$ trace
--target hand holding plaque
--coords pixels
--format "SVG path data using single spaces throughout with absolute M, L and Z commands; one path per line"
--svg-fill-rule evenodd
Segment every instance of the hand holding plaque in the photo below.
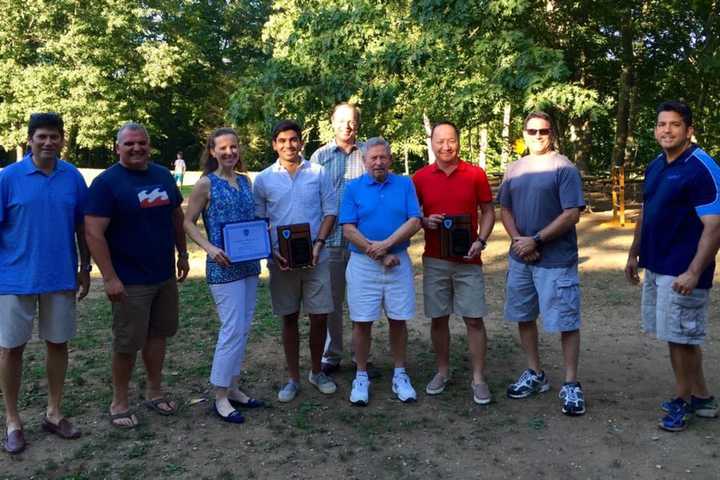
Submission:
M 310 230 L 310 225 L 307 223 L 287 225 L 277 227 L 277 232 L 279 251 L 280 255 L 287 261 L 287 266 L 291 269 L 312 267 L 313 257 L 313 251 Z
M 472 242 L 472 230 L 471 215 L 446 215 L 442 221 L 440 231 L 440 237 L 441 255 L 447 257 L 465 257 L 470 249 Z

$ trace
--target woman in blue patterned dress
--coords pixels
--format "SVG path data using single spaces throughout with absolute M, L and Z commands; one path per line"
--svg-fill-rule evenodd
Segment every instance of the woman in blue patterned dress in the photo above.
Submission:
M 250 397 L 240 390 L 238 383 L 256 301 L 256 290 L 260 268 L 258 261 L 232 263 L 222 248 L 222 224 L 255 219 L 251 185 L 240 156 L 240 147 L 237 133 L 231 128 L 219 128 L 210 135 L 203 156 L 204 173 L 192 190 L 185 215 L 184 228 L 188 235 L 207 252 L 206 271 L 207 281 L 216 306 L 221 325 L 215 350 L 210 379 L 215 388 L 214 410 L 221 419 L 233 423 L 242 423 L 245 419 L 235 407 L 259 407 L 263 403 Z M 202 214 L 207 236 L 203 236 L 196 224 L 198 217 Z

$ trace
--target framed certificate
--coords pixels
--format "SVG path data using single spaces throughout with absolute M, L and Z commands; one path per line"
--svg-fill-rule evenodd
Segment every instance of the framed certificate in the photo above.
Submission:
M 269 225 L 267 220 L 261 219 L 259 220 L 245 221 L 225 224 L 222 229 L 224 250 L 232 263 L 262 259 L 267 258 L 271 255 L 272 250 L 269 233 Z

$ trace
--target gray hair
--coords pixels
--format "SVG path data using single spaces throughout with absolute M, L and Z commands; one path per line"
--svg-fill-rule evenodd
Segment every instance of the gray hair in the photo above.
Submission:
M 365 144 L 366 150 L 367 152 L 371 148 L 380 145 L 384 147 L 388 156 L 392 157 L 392 153 L 390 145 L 383 137 L 372 137 L 367 140 Z
M 125 131 L 139 131 L 143 132 L 148 140 L 149 142 L 150 138 L 147 129 L 143 125 L 132 121 L 130 121 L 123 124 L 118 131 L 116 137 L 116 143 L 119 144 L 121 138 Z

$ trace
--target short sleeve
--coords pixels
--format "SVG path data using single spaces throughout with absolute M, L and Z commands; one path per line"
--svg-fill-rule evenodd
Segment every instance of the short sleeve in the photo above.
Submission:
M 5 175 L 0 172 L 0 224 L 4 222 L 7 216 L 6 210 L 8 203 L 8 190 L 7 179 Z
M 422 205 L 423 203 L 422 192 L 421 183 L 422 179 L 419 176 L 419 172 L 418 172 L 413 175 L 412 180 L 414 187 L 415 187 L 417 199 L 419 204 Z
M 487 203 L 492 202 L 492 194 L 487 176 L 484 170 L 478 167 L 476 177 L 475 176 L 476 184 L 476 196 L 478 203 Z
M 177 208 L 181 206 L 183 201 L 183 197 L 180 189 L 177 185 L 171 172 L 167 168 L 163 167 L 159 167 L 160 175 L 166 183 L 166 187 L 168 190 L 173 192 L 173 207 Z
M 512 200 L 510 190 L 510 185 L 511 179 L 506 171 L 499 189 L 497 199 L 499 204 L 503 207 L 508 209 L 512 209 Z
M 338 223 L 341 224 L 357 224 L 359 219 L 358 206 L 356 202 L 354 193 L 353 182 L 351 182 L 346 187 L 342 198 Z
M 412 181 L 407 181 L 406 194 L 406 204 L 407 218 L 409 219 L 415 217 L 421 217 L 420 209 L 418 199 L 414 185 Z
M 99 176 L 94 179 L 87 193 L 87 200 L 85 204 L 85 213 L 86 215 L 110 218 L 113 216 L 114 204 L 113 192 L 103 177 Z
M 88 196 L 88 188 L 82 175 L 79 171 L 75 171 L 76 185 L 76 193 L 77 199 L 75 209 L 75 224 L 80 226 L 84 221 L 84 217 Z
M 254 182 L 252 191 L 255 205 L 255 213 L 256 217 L 261 218 L 268 218 L 267 210 L 267 206 L 263 179 L 262 175 L 259 175 Z
M 173 182 L 175 193 L 176 202 L 174 206 L 176 207 L 176 208 L 181 206 L 183 201 L 183 196 L 179 187 Z
M 720 214 L 720 197 L 717 186 L 720 181 L 720 168 L 713 161 L 712 163 L 700 161 L 702 165 L 699 170 L 693 181 L 688 183 L 689 187 L 688 192 L 689 200 L 691 204 L 695 209 L 698 216 L 715 215 Z
M 573 208 L 577 208 L 584 209 L 585 204 L 582 187 L 582 181 L 578 170 L 573 166 L 565 166 L 560 168 L 558 173 L 559 177 L 559 193 L 560 203 L 563 210 Z
M 321 204 L 323 217 L 333 215 L 337 215 L 338 211 L 337 199 L 336 194 L 337 196 L 335 185 L 331 178 L 328 170 L 320 166 L 320 169 Z

